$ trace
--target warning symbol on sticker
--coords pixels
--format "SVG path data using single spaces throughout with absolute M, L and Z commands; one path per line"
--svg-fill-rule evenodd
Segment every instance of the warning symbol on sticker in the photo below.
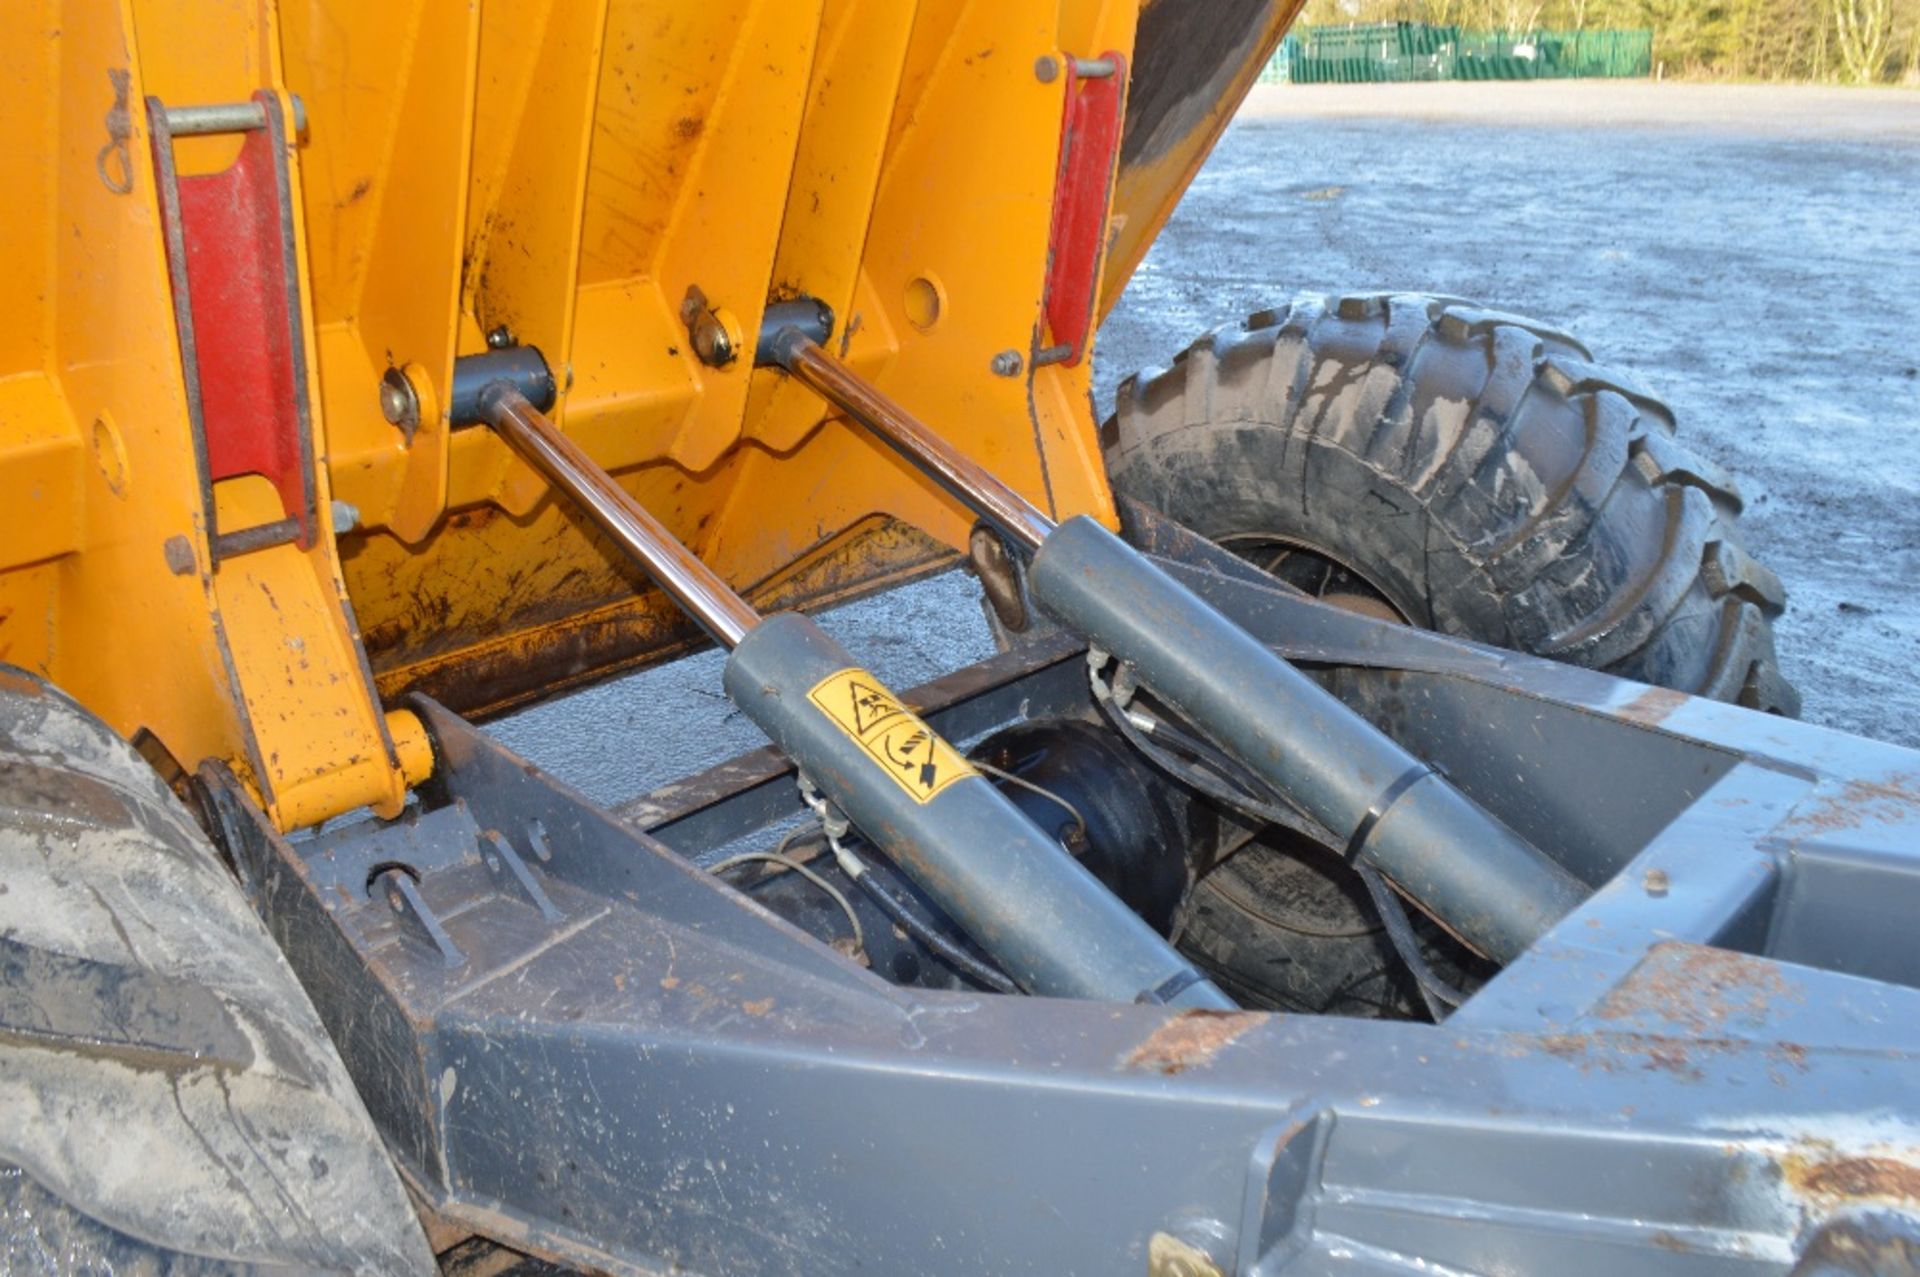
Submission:
M 937 788 L 940 762 L 937 756 L 938 739 L 927 729 L 910 725 L 883 734 L 880 743 L 881 752 L 899 769 L 910 776 L 916 786 L 928 789 Z
M 958 753 L 921 720 L 911 713 L 868 672 L 857 668 L 838 671 L 811 689 L 808 699 L 919 803 L 928 802 L 949 784 L 977 773 Z
M 874 684 L 856 679 L 846 682 L 846 691 L 849 701 L 849 710 L 855 733 L 862 736 L 886 720 L 905 714 L 905 710 L 885 689 Z

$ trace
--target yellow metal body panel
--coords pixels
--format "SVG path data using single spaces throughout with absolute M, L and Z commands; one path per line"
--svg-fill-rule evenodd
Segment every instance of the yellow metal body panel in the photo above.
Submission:
M 281 18 L 288 90 L 301 95 L 313 122 L 300 157 L 305 201 L 325 214 L 306 217 L 312 275 L 309 293 L 320 341 L 320 368 L 334 491 L 367 521 L 415 541 L 427 535 L 447 507 L 448 431 L 436 390 L 449 384 L 459 336 L 479 25 L 473 0 L 394 0 L 390 3 L 287 5 Z M 387 367 L 398 361 L 412 367 L 424 410 L 410 447 L 382 417 L 375 388 Z
M 270 11 L 226 5 L 207 15 L 184 3 L 105 4 L 44 4 L 35 38 L 0 41 L 18 62 L 0 84 L 0 118 L 15 126 L 21 153 L 44 158 L 0 225 L 21 271 L 7 280 L 26 294 L 6 300 L 26 320 L 6 344 L 0 395 L 34 415 L 0 452 L 7 499 L 0 506 L 0 543 L 42 560 L 0 573 L 0 658 L 45 673 L 128 736 L 146 728 L 186 766 L 221 758 L 248 779 L 273 817 L 289 828 L 365 804 L 395 814 L 407 788 L 354 633 L 326 522 L 325 473 L 318 473 L 323 528 L 309 551 L 281 545 L 214 564 L 194 447 L 144 109 L 147 93 L 181 102 L 236 101 L 273 82 L 276 47 Z M 278 501 L 253 475 L 220 484 L 218 504 L 238 526 Z M 207 172 L 232 161 L 231 138 L 193 138 L 175 151 L 182 172 Z M 162 52 L 143 58 L 143 34 Z
M 1200 6 L 1171 32 L 1210 30 L 1198 55 L 1135 52 L 1138 0 L 345 0 L 282 6 L 267 0 L 35 0 L 10 12 L 0 51 L 0 112 L 24 164 L 0 221 L 0 305 L 23 320 L 0 335 L 0 657 L 49 674 L 128 735 L 147 728 L 189 768 L 208 758 L 231 763 L 284 828 L 367 804 L 390 814 L 431 764 L 429 745 L 396 698 L 418 688 L 468 710 L 492 710 L 686 648 L 697 639 L 669 605 L 486 429 L 453 429 L 447 411 L 456 357 L 486 350 L 490 333 L 540 349 L 561 387 L 554 420 L 709 563 L 764 607 L 814 605 L 951 563 L 973 522 L 959 505 L 775 371 L 700 363 L 679 310 L 697 286 L 748 352 L 768 303 L 809 294 L 835 309 L 837 348 L 849 362 L 1047 510 L 1113 520 L 1084 363 L 1038 366 L 1068 58 L 1114 50 L 1202 86 L 1131 88 L 1157 114 L 1123 144 L 1097 313 L 1104 313 L 1296 6 Z M 261 89 L 304 104 L 307 132 L 288 158 L 318 529 L 311 548 L 276 544 L 214 559 L 204 493 L 212 491 L 225 528 L 271 521 L 277 496 L 265 477 L 244 474 L 211 486 L 199 472 L 144 103 L 238 103 Z M 181 138 L 173 152 L 183 175 L 219 172 L 239 153 L 231 136 Z M 406 431 L 384 419 L 378 386 L 389 369 L 404 370 L 420 401 Z M 1019 356 L 1018 376 L 993 371 L 1003 351 Z M 353 510 L 336 536 L 332 497 Z
M 852 576 L 894 581 L 933 562 L 921 537 L 848 535 L 882 515 L 953 549 L 964 545 L 971 516 L 774 371 L 700 365 L 676 310 L 692 284 L 750 335 L 766 302 L 805 292 L 835 308 L 846 358 L 1036 500 L 1060 513 L 1113 518 L 1088 399 L 1089 368 L 1042 367 L 1011 378 L 991 375 L 993 356 L 1011 349 L 1026 362 L 1044 341 L 1040 320 L 1064 86 L 1035 74 L 1037 60 L 1130 46 L 1133 9 L 1125 3 L 1036 6 L 1016 0 L 833 0 L 823 6 L 621 0 L 606 12 L 597 95 L 551 94 L 546 136 L 575 137 L 568 110 L 592 114 L 594 131 L 574 266 L 525 276 L 554 295 L 573 287 L 572 330 L 535 332 L 514 308 L 472 306 L 467 351 L 497 322 L 540 349 L 569 385 L 555 414 L 562 426 L 708 562 L 749 593 L 778 579 L 825 579 L 836 598 Z M 581 661 L 600 674 L 674 649 L 692 635 L 669 609 L 632 600 L 645 587 L 574 513 L 502 474 L 524 474 L 488 432 L 460 431 L 453 438 L 447 518 L 421 546 L 362 507 L 368 530 L 347 537 L 346 573 L 383 689 L 431 688 L 468 710 L 494 708 L 524 696 L 520 665 L 572 679 Z M 526 257 L 523 246 L 493 247 L 505 218 L 470 220 L 468 263 Z M 908 315 L 909 292 L 932 289 L 939 313 Z M 866 558 L 808 571 L 805 565 L 856 551 Z

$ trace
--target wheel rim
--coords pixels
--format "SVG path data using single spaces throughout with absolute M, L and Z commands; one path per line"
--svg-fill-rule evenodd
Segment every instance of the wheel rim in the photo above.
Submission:
M 1345 561 L 1322 547 L 1298 539 L 1269 532 L 1227 534 L 1215 542 L 1261 570 L 1327 604 L 1354 613 L 1400 624 L 1412 624 L 1407 614 L 1378 585 Z

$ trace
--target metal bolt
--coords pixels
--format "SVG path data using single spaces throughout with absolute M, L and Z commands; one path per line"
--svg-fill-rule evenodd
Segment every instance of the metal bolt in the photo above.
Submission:
M 356 506 L 346 501 L 335 500 L 330 503 L 334 530 L 336 535 L 344 534 L 352 531 L 359 526 L 360 514 Z
M 1038 367 L 1065 362 L 1073 357 L 1075 350 L 1074 345 L 1065 343 L 1043 348 L 1035 353 L 1033 359 L 1034 366 Z
M 485 339 L 489 349 L 497 350 L 511 348 L 518 344 L 516 336 L 508 325 L 503 323 L 495 326 L 487 332 Z
M 983 523 L 975 526 L 969 537 L 969 561 L 982 586 L 983 593 L 1003 627 L 1013 633 L 1025 632 L 1030 621 L 1018 573 L 1000 535 L 990 527 Z
M 1082 79 L 1099 79 L 1112 77 L 1117 69 L 1115 61 L 1107 58 L 1095 59 L 1076 59 L 1072 63 L 1076 77 Z
M 383 374 L 379 391 L 381 411 L 385 420 L 401 430 L 409 442 L 419 422 L 420 408 L 418 393 L 403 370 L 391 367 Z
M 718 311 L 710 305 L 706 296 L 698 285 L 690 285 L 681 305 L 681 316 L 688 329 L 688 333 L 696 358 L 709 367 L 722 368 L 732 363 L 737 354 L 732 337 Z
M 164 560 L 170 572 L 177 576 L 183 576 L 192 573 L 196 566 L 196 557 L 192 544 L 185 535 L 175 535 L 168 538 L 163 544 L 163 552 Z
M 1671 883 L 1669 873 L 1663 869 L 1653 868 L 1646 871 L 1643 877 L 1643 887 L 1648 896 L 1654 898 L 1663 898 L 1668 895 Z
M 1023 368 L 1023 358 L 1018 351 L 1010 349 L 995 354 L 990 361 L 990 369 L 995 375 L 1009 378 L 1018 376 Z
M 1034 67 L 1036 78 L 1043 84 L 1052 83 L 1058 76 L 1060 69 L 1059 62 L 1053 56 L 1043 55 L 1036 60 Z
M 697 357 L 705 365 L 716 368 L 723 367 L 733 361 L 735 353 L 731 339 L 724 326 L 714 314 L 709 312 L 695 321 L 691 334 L 691 339 Z

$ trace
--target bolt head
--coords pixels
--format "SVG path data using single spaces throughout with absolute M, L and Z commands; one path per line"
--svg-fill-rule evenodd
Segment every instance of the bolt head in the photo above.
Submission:
M 382 377 L 379 393 L 382 415 L 388 423 L 408 431 L 419 423 L 419 401 L 417 393 L 405 373 L 400 368 L 389 368 Z
M 1643 887 L 1648 896 L 1654 898 L 1664 898 L 1670 893 L 1671 881 L 1668 873 L 1665 869 L 1653 868 L 1646 871 L 1643 877 Z
M 1052 83 L 1059 76 L 1060 68 L 1058 60 L 1050 55 L 1044 55 L 1036 59 L 1034 69 L 1037 80 L 1044 84 Z
M 680 312 L 682 321 L 691 326 L 701 314 L 709 309 L 708 302 L 703 290 L 696 284 L 691 284 L 688 288 L 682 300 Z
M 485 340 L 489 349 L 496 350 L 511 348 L 517 345 L 517 338 L 509 326 L 505 324 L 499 324 L 487 332 Z
M 722 323 L 710 313 L 696 320 L 691 334 L 697 357 L 706 365 L 717 368 L 722 367 L 731 362 L 735 355 L 730 337 Z
M 177 576 L 182 576 L 192 573 L 196 566 L 196 557 L 193 545 L 185 535 L 175 535 L 168 538 L 163 545 L 164 560 L 170 572 Z
M 1019 352 L 1009 349 L 994 355 L 990 362 L 990 369 L 995 375 L 1009 378 L 1019 376 L 1023 368 L 1023 358 Z

